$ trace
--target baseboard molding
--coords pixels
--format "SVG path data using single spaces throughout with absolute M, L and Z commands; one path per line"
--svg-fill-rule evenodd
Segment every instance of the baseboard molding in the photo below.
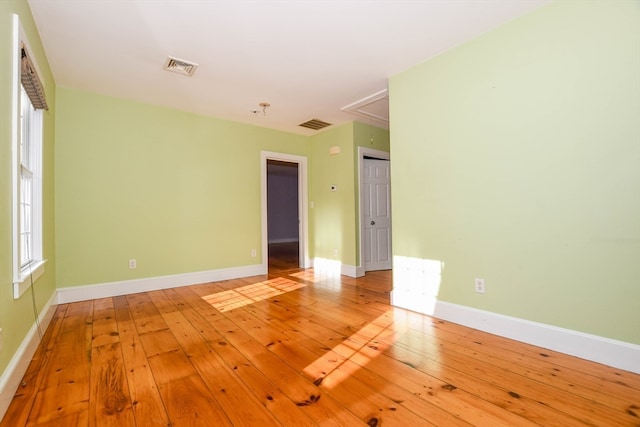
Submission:
M 313 267 L 315 271 L 325 274 L 343 275 L 356 278 L 357 277 L 361 277 L 363 274 L 358 275 L 360 267 L 344 264 L 343 264 L 338 260 L 334 260 L 316 257 L 311 260 L 311 267 Z
M 57 303 L 60 304 L 129 294 L 198 284 L 267 274 L 266 267 L 262 265 L 252 265 L 248 266 L 171 275 L 97 284 L 80 286 L 58 288 Z
M 0 379 L 0 421 L 3 418 L 25 373 L 40 342 L 39 335 L 35 321 L 8 364 Z M 52 320 L 55 310 L 56 293 L 54 292 L 43 308 L 38 317 L 42 333 L 44 333 Z
M 424 314 L 431 316 L 434 316 L 435 307 L 438 301 L 435 297 L 422 294 L 417 294 L 397 289 L 392 289 L 390 296 L 390 301 L 391 305 Z M 460 322 L 451 321 L 458 324 Z
M 268 240 L 269 245 L 270 244 L 285 243 L 290 243 L 299 242 L 299 239 L 295 237 L 291 237 L 293 238 L 284 238 L 272 239 Z
M 342 264 L 341 269 L 341 274 L 346 276 L 355 278 L 358 277 L 358 268 L 359 267 L 350 265 Z
M 333 260 L 322 258 L 316 257 L 312 259 L 312 266 L 315 272 L 325 275 L 333 275 L 337 276 L 342 274 L 342 263 L 338 260 Z
M 616 368 L 640 374 L 640 345 L 633 344 L 568 329 L 494 313 L 460 305 L 436 300 L 428 297 L 408 299 L 403 295 L 393 295 L 395 291 L 392 291 L 392 302 L 401 300 L 408 306 L 404 308 L 430 315 L 434 317 L 504 337 L 610 366 Z M 414 304 L 406 304 L 412 300 Z

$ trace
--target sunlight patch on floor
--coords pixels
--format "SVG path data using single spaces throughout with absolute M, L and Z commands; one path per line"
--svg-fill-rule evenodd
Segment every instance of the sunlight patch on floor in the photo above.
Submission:
M 313 283 L 318 283 L 322 281 L 324 282 L 331 283 L 335 282 L 338 286 L 336 287 L 339 288 L 340 282 L 340 276 L 335 274 L 333 271 L 319 270 L 315 269 L 309 269 L 290 274 L 291 277 Z
M 337 260 L 321 258 L 314 258 L 313 263 L 313 268 L 316 273 L 324 275 L 326 277 L 334 277 L 339 278 L 342 273 L 342 265 L 341 261 Z
M 244 306 L 302 288 L 307 286 L 307 285 L 281 277 L 244 286 L 207 295 L 201 298 L 221 312 L 229 311 Z
M 302 271 L 290 274 L 291 277 L 294 277 L 298 279 L 303 280 L 314 283 L 316 283 L 323 279 L 322 278 L 321 275 L 316 273 L 312 270 L 304 270 Z
M 408 329 L 408 324 L 404 325 L 394 324 L 395 313 L 393 309 L 384 313 L 366 325 L 337 345 L 304 369 L 305 374 L 316 380 L 321 381 L 324 386 L 331 389 L 349 377 L 355 369 L 359 369 L 367 364 L 372 359 L 380 355 L 391 346 L 390 342 L 403 329 Z

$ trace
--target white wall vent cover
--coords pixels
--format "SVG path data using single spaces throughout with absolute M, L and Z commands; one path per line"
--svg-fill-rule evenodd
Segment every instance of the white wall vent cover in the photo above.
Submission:
M 174 72 L 180 74 L 188 76 L 192 76 L 195 72 L 198 66 L 198 64 L 188 61 L 168 56 L 163 68 L 168 71 Z

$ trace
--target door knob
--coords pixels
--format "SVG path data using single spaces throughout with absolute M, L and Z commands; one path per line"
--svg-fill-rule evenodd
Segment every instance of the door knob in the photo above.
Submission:
M 370 225 L 375 225 L 375 221 L 373 220 L 371 220 L 370 223 Z

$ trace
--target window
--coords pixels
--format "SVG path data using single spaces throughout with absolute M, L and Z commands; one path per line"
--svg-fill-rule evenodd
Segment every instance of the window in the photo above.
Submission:
M 12 181 L 13 191 L 12 216 L 13 236 L 13 272 L 14 298 L 19 298 L 44 271 L 44 262 L 42 254 L 42 140 L 43 110 L 47 108 L 44 89 L 37 72 L 37 68 L 30 56 L 26 39 L 20 30 L 17 16 L 14 15 L 14 80 L 13 103 L 13 177 Z
M 41 110 L 35 110 L 23 87 L 21 86 L 21 101 L 19 149 L 19 209 L 18 213 L 19 233 L 19 269 L 25 269 L 38 260 L 39 256 L 37 249 L 34 245 L 38 239 L 34 239 L 37 234 L 33 226 L 41 222 L 41 212 L 36 212 L 33 200 L 40 197 L 38 186 L 41 182 L 41 178 L 38 173 L 41 165 L 37 164 L 38 155 L 41 148 Z

